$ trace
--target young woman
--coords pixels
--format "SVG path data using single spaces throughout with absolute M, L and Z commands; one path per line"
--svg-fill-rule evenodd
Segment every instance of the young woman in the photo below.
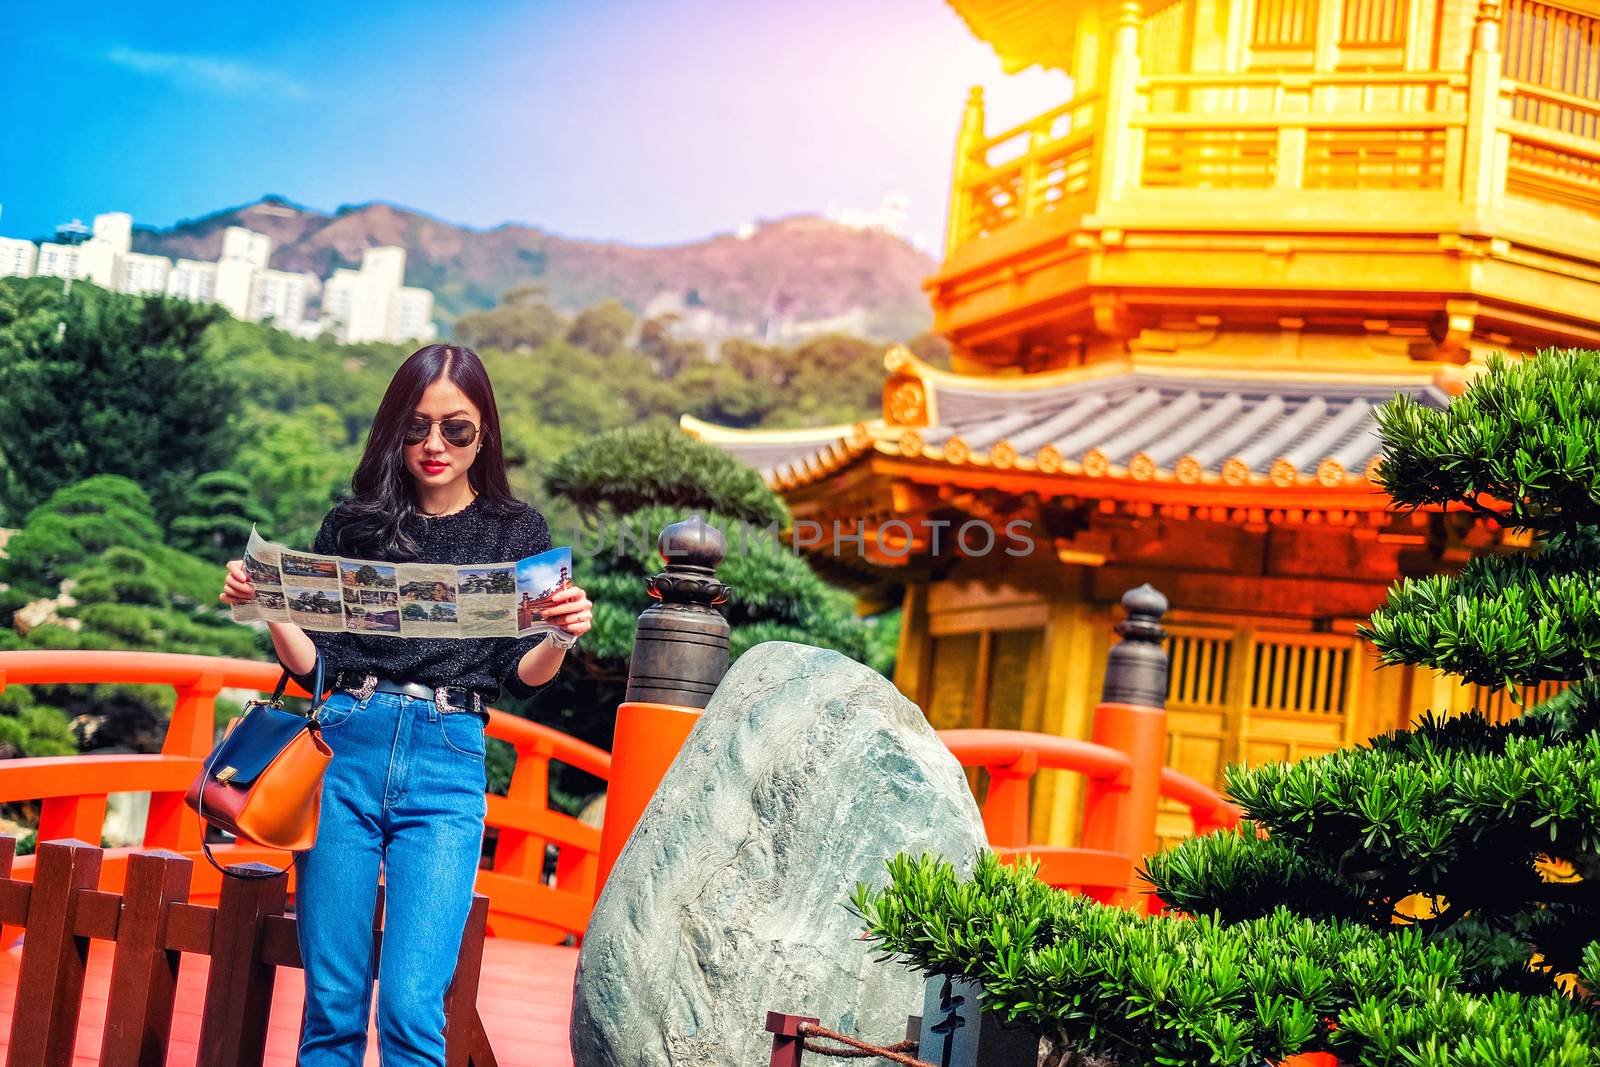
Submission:
M 322 731 L 336 754 L 326 774 L 316 846 L 297 857 L 296 914 L 306 979 L 305 1016 L 298 1061 L 304 1067 L 357 1067 L 363 1062 L 373 977 L 379 980 L 379 1048 L 384 1067 L 443 1067 L 444 996 L 454 970 L 478 866 L 485 811 L 485 708 L 502 692 L 529 697 L 555 677 L 569 644 L 592 626 L 591 602 L 575 584 L 557 593 L 545 616 L 563 630 L 563 638 L 446 639 L 305 631 L 293 624 L 269 624 L 278 659 L 308 689 L 319 655 L 333 691 L 321 710 Z M 315 552 L 370 560 L 462 564 L 514 561 L 552 548 L 546 519 L 509 490 L 493 388 L 478 356 L 468 348 L 434 343 L 417 351 L 396 371 L 377 412 L 348 497 L 328 513 L 314 542 Z M 230 605 L 256 595 L 242 561 L 232 561 L 220 599 Z M 374 976 L 372 927 L 380 870 L 385 884 L 385 934 L 380 968 Z

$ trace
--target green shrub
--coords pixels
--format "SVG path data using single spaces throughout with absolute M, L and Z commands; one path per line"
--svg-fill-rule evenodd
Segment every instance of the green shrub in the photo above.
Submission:
M 1435 936 L 1462 939 L 1475 962 L 1473 984 L 1481 988 L 1547 989 L 1552 979 L 1575 972 L 1583 945 L 1600 926 L 1596 882 L 1553 880 L 1551 860 L 1579 871 L 1600 871 L 1600 736 L 1574 722 L 1569 714 L 1533 714 L 1500 726 L 1473 716 L 1455 720 L 1426 719 L 1414 729 L 1374 739 L 1369 746 L 1295 763 L 1229 770 L 1229 793 L 1270 838 L 1242 835 L 1192 839 L 1147 861 L 1147 874 L 1165 900 L 1184 911 L 1218 913 L 1229 920 L 1251 917 L 1288 898 L 1302 914 L 1360 919 L 1376 927 L 1414 921 Z M 1587 724 L 1600 702 L 1591 694 L 1579 722 Z
M 113 603 L 92 603 L 77 610 L 76 616 L 99 632 L 123 640 L 134 646 L 143 646 L 151 643 L 157 628 L 153 616 L 136 605 Z
M 883 954 L 935 975 L 957 976 L 979 983 L 985 1009 L 1032 1028 L 1051 1041 L 1051 1065 L 1093 1060 L 1116 1065 L 1207 1065 L 1245 1067 L 1303 1052 L 1330 1051 L 1349 1063 L 1441 1067 L 1588 1067 L 1600 1043 L 1600 1020 L 1587 1008 L 1558 994 L 1474 996 L 1464 991 L 1463 951 L 1457 943 L 1431 941 L 1416 927 L 1383 933 L 1356 922 L 1301 917 L 1283 906 L 1244 921 L 1143 915 L 1051 888 L 1038 881 L 1033 867 L 1009 868 L 987 853 L 965 881 L 941 858 L 900 856 L 889 862 L 889 883 L 881 888 L 858 886 L 852 904 Z
M 171 519 L 169 529 L 174 545 L 202 558 L 220 564 L 235 556 L 247 541 L 253 524 L 264 520 L 267 516 L 247 478 L 232 471 L 212 471 L 197 477 L 189 488 L 184 501 L 184 514 Z
M 38 702 L 31 693 L 21 687 L 12 687 L 0 692 L 0 758 L 57 756 L 76 754 L 78 747 L 65 714 L 58 709 Z
M 240 396 L 235 384 L 201 339 L 207 329 L 226 315 L 218 306 L 157 297 L 146 298 L 109 292 L 89 283 L 67 289 L 55 278 L 0 279 L 0 396 L 5 398 L 6 417 L 0 420 L 0 504 L 13 523 L 59 490 L 104 474 L 123 475 L 138 482 L 166 515 L 176 514 L 183 491 L 198 473 L 223 466 L 234 451 Z
M 1407 579 L 1396 585 L 1365 631 L 1386 662 L 1424 665 L 1486 685 L 1533 685 L 1545 680 L 1575 680 L 1594 676 L 1600 665 L 1600 352 L 1550 350 L 1523 362 L 1492 359 L 1487 372 L 1442 412 L 1400 396 L 1377 412 L 1385 450 L 1376 476 L 1399 507 L 1457 506 L 1501 526 L 1535 533 L 1535 550 L 1532 554 L 1486 555 L 1472 561 L 1460 576 Z
M 550 490 L 590 515 L 603 508 L 618 516 L 652 506 L 668 507 L 683 516 L 694 510 L 717 510 L 753 525 L 785 522 L 788 510 L 755 471 L 722 450 L 691 439 L 673 426 L 652 425 L 614 430 L 590 439 L 580 448 L 569 451 L 552 464 L 546 476 Z

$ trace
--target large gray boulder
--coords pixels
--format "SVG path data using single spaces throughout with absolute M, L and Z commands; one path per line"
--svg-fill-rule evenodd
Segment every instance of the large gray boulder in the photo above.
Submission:
M 768 1010 L 815 1015 L 827 1026 L 883 1043 L 902 1039 L 907 1015 L 920 1014 L 923 982 L 917 973 L 875 959 L 846 903 L 857 882 L 885 883 L 885 861 L 897 852 L 938 852 L 967 870 L 986 842 L 979 814 L 960 768 L 918 709 L 880 675 L 838 653 L 787 642 L 767 642 L 748 650 L 731 668 L 651 801 L 613 870 L 586 932 L 575 984 L 571 1041 L 576 1067 L 744 1067 L 767 1062 L 771 1040 L 762 1027 Z

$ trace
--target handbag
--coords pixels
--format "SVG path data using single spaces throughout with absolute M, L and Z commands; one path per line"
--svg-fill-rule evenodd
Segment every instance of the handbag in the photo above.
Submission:
M 242 715 L 231 722 L 222 740 L 216 745 L 185 794 L 185 801 L 206 823 L 258 845 L 295 852 L 310 849 L 316 838 L 323 778 L 333 754 L 322 735 L 318 714 L 322 706 L 324 662 L 319 652 L 316 662 L 312 706 L 307 716 L 283 709 L 282 701 L 290 676 L 285 670 L 269 700 L 247 700 Z M 272 873 L 247 875 L 230 872 L 215 861 L 202 834 L 202 847 L 208 861 L 222 873 L 244 878 L 276 877 L 290 866 Z

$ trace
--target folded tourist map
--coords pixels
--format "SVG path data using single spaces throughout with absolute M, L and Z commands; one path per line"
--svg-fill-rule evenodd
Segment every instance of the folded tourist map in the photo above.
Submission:
M 256 591 L 255 601 L 232 606 L 233 620 L 242 623 L 260 621 L 293 623 L 310 630 L 359 632 L 402 637 L 500 637 L 564 631 L 542 617 L 556 592 L 571 585 L 571 547 L 565 545 L 518 561 L 462 565 L 378 562 L 301 552 L 262 539 L 253 526 L 244 561 Z

